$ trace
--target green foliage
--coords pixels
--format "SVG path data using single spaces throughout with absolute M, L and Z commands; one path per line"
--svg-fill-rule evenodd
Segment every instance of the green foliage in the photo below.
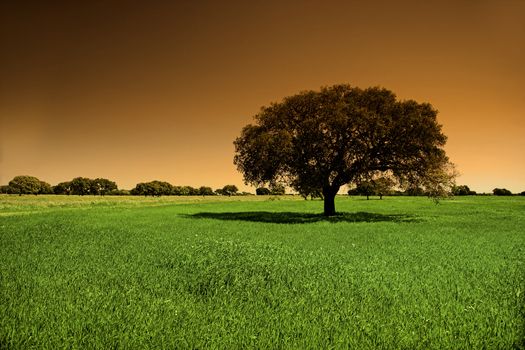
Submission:
M 418 186 L 410 186 L 405 190 L 403 194 L 409 196 L 427 196 L 428 194 L 424 189 Z
M 198 190 L 198 194 L 204 196 L 206 196 L 215 195 L 215 194 L 212 188 L 210 187 L 205 186 L 201 186 Z
M 512 194 L 512 192 L 504 188 L 497 188 L 493 189 L 493 194 L 497 196 L 511 196 Z
M 54 194 L 61 195 L 59 194 L 64 194 L 68 195 L 71 194 L 71 183 L 69 182 L 62 182 L 52 187 Z
M 435 206 L 428 206 L 423 198 L 395 197 L 386 202 L 357 200 L 346 196 L 336 198 L 342 215 L 328 218 L 321 216 L 316 202 L 288 199 L 273 202 L 264 197 L 202 197 L 190 199 L 179 197 L 132 197 L 0 196 L 0 343 L 2 348 L 65 348 L 104 349 L 108 348 L 271 349 L 523 349 L 525 325 L 525 266 L 523 262 L 524 197 L 464 197 Z
M 281 184 L 271 184 L 270 187 L 270 194 L 273 195 L 284 195 L 285 193 L 285 186 Z
M 226 185 L 221 189 L 216 191 L 218 194 L 226 196 L 231 196 L 237 194 L 238 190 L 237 186 L 233 185 Z
M 200 195 L 200 193 L 199 189 L 195 188 L 191 186 L 185 186 L 185 187 L 187 190 L 188 194 L 193 196 L 198 195 Z
M 354 189 L 350 189 L 348 192 L 349 195 L 360 195 L 367 196 L 368 200 L 370 196 L 375 195 L 380 197 L 381 200 L 384 195 L 390 195 L 393 191 L 393 186 L 396 184 L 393 180 L 387 177 L 381 177 L 370 180 L 360 181 Z
M 173 193 L 173 187 L 170 183 L 162 181 L 155 180 L 150 182 L 142 183 L 137 184 L 135 188 L 130 191 L 131 194 L 134 195 L 155 196 L 170 195 Z
M 457 186 L 453 186 L 452 189 L 452 194 L 455 196 L 476 195 L 476 192 L 471 190 L 470 189 L 467 185 L 459 185 Z
M 14 194 L 20 194 L 18 195 L 27 194 L 39 194 L 41 189 L 41 182 L 38 178 L 31 176 L 23 175 L 21 176 L 15 176 L 9 183 L 10 192 Z
M 90 194 L 91 186 L 91 179 L 83 177 L 77 177 L 70 181 L 69 185 L 71 190 L 71 194 L 78 195 L 86 195 Z
M 111 195 L 122 196 L 126 196 L 131 194 L 130 191 L 122 189 L 114 189 L 110 191 L 106 194 Z
M 42 194 L 53 194 L 53 190 L 51 185 L 49 183 L 42 181 L 40 181 L 40 185 L 39 192 L 37 193 Z
M 174 186 L 173 185 L 171 194 L 174 195 L 180 196 L 181 195 L 189 195 L 189 191 L 184 187 L 180 186 Z M 133 192 L 132 193 L 133 195 Z
M 90 180 L 90 194 L 95 195 L 104 195 L 108 194 L 112 191 L 114 191 L 118 189 L 116 183 L 107 179 L 103 178 L 96 178 L 98 179 Z
M 270 193 L 271 193 L 269 189 L 264 187 L 261 187 L 256 189 L 256 195 L 270 195 Z

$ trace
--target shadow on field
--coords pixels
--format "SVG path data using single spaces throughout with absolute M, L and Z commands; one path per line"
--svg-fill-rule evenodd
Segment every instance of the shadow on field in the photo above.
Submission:
M 416 222 L 416 218 L 403 214 L 389 214 L 389 215 L 365 212 L 347 213 L 339 213 L 335 216 L 329 217 L 320 214 L 293 212 L 276 212 L 254 211 L 248 212 L 204 212 L 185 215 L 185 217 L 196 219 L 212 219 L 230 221 L 243 221 L 269 223 L 290 224 L 296 224 L 311 223 L 325 221 L 334 223 L 341 222 L 348 222 L 352 223 L 363 222 Z

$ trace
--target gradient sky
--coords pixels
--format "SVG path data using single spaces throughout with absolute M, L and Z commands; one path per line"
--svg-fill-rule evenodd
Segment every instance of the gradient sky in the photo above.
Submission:
M 229 182 L 247 190 L 233 164 L 233 141 L 262 106 L 303 90 L 345 82 L 362 88 L 379 85 L 394 91 L 400 98 L 432 103 L 439 111 L 438 119 L 448 137 L 446 151 L 461 173 L 458 182 L 481 192 L 502 186 L 519 193 L 525 189 L 525 1 L 492 0 L 418 1 L 143 1 L 3 1 L 0 8 L 0 184 L 5 184 L 16 175 L 29 174 L 53 184 L 78 176 L 110 178 L 122 188 L 132 188 L 136 183 L 157 179 L 180 185 L 221 187 Z

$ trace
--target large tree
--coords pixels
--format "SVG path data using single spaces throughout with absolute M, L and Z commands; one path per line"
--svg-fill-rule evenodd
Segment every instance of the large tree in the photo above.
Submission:
M 432 196 L 443 194 L 449 189 L 453 175 L 450 171 L 451 166 L 443 148 L 447 139 L 436 120 L 437 112 L 429 103 L 421 103 L 411 100 L 398 100 L 393 92 L 377 87 L 362 89 L 345 85 L 336 85 L 323 88 L 319 91 L 307 91 L 285 98 L 281 102 L 265 107 L 254 117 L 255 123 L 244 127 L 240 136 L 234 142 L 236 153 L 233 161 L 243 175 L 245 182 L 258 186 L 266 184 L 285 183 L 304 195 L 305 191 L 321 191 L 324 198 L 324 214 L 328 216 L 335 215 L 335 196 L 344 184 L 355 184 L 384 175 L 396 180 L 399 187 L 421 186 Z
M 41 181 L 37 178 L 32 176 L 24 175 L 16 176 L 9 182 L 9 186 L 11 190 L 11 193 L 20 194 L 18 195 L 27 194 L 39 194 L 41 189 Z

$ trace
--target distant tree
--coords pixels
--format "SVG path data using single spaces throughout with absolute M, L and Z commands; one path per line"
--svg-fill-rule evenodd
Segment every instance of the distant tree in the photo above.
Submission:
M 9 182 L 9 186 L 12 192 L 12 193 L 21 195 L 24 194 L 35 194 L 35 195 L 39 194 L 41 186 L 40 180 L 36 177 L 25 175 L 20 176 L 16 176 Z
M 130 192 L 131 195 L 142 195 L 147 196 L 148 194 L 148 187 L 146 183 L 138 183 Z
M 500 196 L 511 196 L 512 194 L 512 192 L 507 189 L 503 188 L 496 188 L 494 189 L 493 190 L 493 195 Z
M 149 185 L 151 189 L 151 195 L 155 196 L 170 195 L 172 192 L 173 186 L 169 183 L 168 182 L 155 180 L 155 181 L 150 182 Z
M 71 194 L 71 182 L 62 182 L 52 187 L 53 193 L 58 195 L 63 194 L 67 195 Z
M 277 184 L 271 184 L 270 187 L 270 194 L 273 195 L 284 195 L 285 193 L 285 186 L 281 184 L 275 183 Z
M 173 189 L 172 194 L 184 196 L 195 195 L 200 195 L 199 190 L 191 186 L 174 186 Z
M 342 185 L 351 184 L 390 172 L 402 187 L 413 185 L 421 186 L 431 196 L 436 198 L 448 194 L 454 174 L 444 150 L 446 138 L 437 122 L 437 112 L 429 103 L 418 103 L 412 100 L 398 100 L 392 91 L 380 88 L 359 89 L 348 85 L 336 85 L 323 88 L 319 91 L 305 91 L 263 108 L 255 117 L 255 123 L 244 127 L 240 136 L 235 141 L 235 164 L 244 177 L 245 182 L 259 186 L 279 180 L 303 194 L 310 193 L 315 189 L 322 192 L 324 197 L 324 214 L 328 216 L 335 215 L 335 197 Z
M 173 186 L 167 182 L 155 180 L 150 182 L 142 183 L 137 184 L 135 188 L 129 192 L 133 195 L 156 196 L 169 195 L 173 193 Z
M 324 198 L 322 190 L 316 186 L 312 186 L 307 183 L 300 184 L 298 183 L 292 188 L 298 192 L 300 196 L 302 196 L 306 201 L 310 195 L 311 200 L 318 198 L 324 200 Z
M 91 184 L 91 179 L 83 177 L 77 177 L 70 181 L 71 194 L 77 195 L 81 195 L 81 196 L 90 194 Z
M 348 195 L 360 195 L 367 196 L 367 201 L 371 195 L 379 196 L 381 200 L 384 195 L 390 195 L 393 191 L 393 186 L 396 184 L 393 180 L 387 177 L 377 177 L 379 178 L 359 182 L 355 188 L 348 191 Z
M 525 191 L 523 191 L 518 195 L 522 196 L 525 196 Z
M 4 185 L 0 186 L 0 193 L 3 194 L 9 194 L 13 193 L 12 190 L 9 185 Z
M 315 193 L 319 192 L 319 190 L 318 186 L 307 183 L 300 183 L 298 182 L 293 186 L 294 190 L 298 192 L 306 201 L 309 195 L 310 197 L 311 195 L 311 199 L 313 199 Z
M 40 181 L 40 185 L 39 194 L 53 194 L 53 190 L 51 185 L 49 183 L 42 181 Z
M 374 194 L 380 197 L 380 201 L 381 200 L 383 196 L 392 194 L 393 188 L 394 184 L 395 186 L 395 182 L 391 179 L 387 177 L 379 177 L 379 178 L 372 180 L 372 181 L 374 188 Z
M 270 191 L 269 189 L 264 187 L 261 187 L 256 189 L 256 195 L 270 195 Z
M 174 195 L 178 196 L 182 195 L 182 187 L 180 186 L 172 186 L 172 190 L 171 194 Z
M 191 196 L 196 196 L 200 195 L 200 193 L 199 189 L 195 188 L 191 186 L 185 186 L 187 189 L 188 194 Z
M 424 189 L 418 186 L 410 186 L 404 191 L 404 195 L 411 196 L 426 196 L 427 194 Z
M 210 187 L 205 186 L 201 186 L 198 191 L 198 194 L 203 196 L 207 196 L 214 195 L 213 189 Z
M 367 198 L 367 200 L 369 200 L 369 196 L 373 195 L 373 186 L 371 182 L 369 181 L 361 181 L 361 182 L 357 184 L 356 188 L 354 190 L 349 190 L 348 195 L 355 194 L 368 197 Z
M 222 189 L 222 195 L 229 196 L 231 196 L 237 194 L 238 190 L 237 186 L 233 185 L 225 185 Z
M 476 192 L 471 190 L 470 189 L 467 185 L 460 185 L 456 186 L 453 186 L 452 189 L 452 194 L 455 196 L 461 196 L 472 195 L 476 195 Z
M 122 189 L 115 189 L 110 191 L 106 194 L 110 195 L 119 196 L 123 196 L 130 195 L 130 191 Z
M 118 188 L 115 182 L 109 180 L 104 178 L 97 178 L 93 180 L 90 180 L 90 194 L 97 195 L 104 195 L 109 194 L 110 191 L 117 190 Z

